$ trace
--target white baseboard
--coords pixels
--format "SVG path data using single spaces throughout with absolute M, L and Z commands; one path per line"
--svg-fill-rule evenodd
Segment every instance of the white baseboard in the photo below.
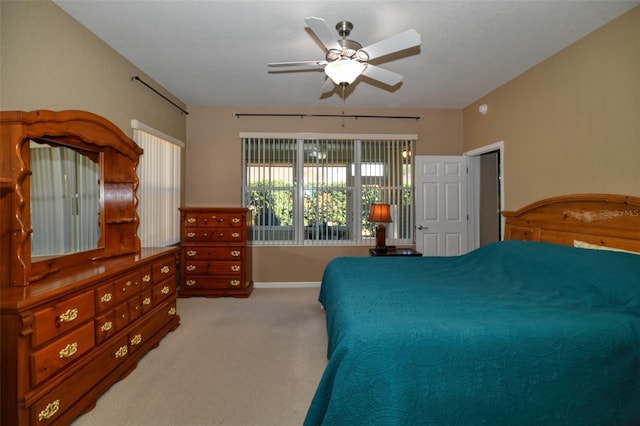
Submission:
M 254 288 L 307 288 L 320 287 L 320 282 L 254 282 Z

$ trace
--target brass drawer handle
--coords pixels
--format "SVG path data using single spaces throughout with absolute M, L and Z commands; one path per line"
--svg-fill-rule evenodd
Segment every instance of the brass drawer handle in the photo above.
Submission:
M 103 332 L 107 332 L 113 328 L 113 323 L 110 321 L 108 321 L 101 326 L 100 330 Z
M 186 284 L 187 286 L 191 286 L 196 284 L 196 280 L 188 279 L 190 280 L 186 280 Z
M 171 307 L 168 311 L 168 315 L 172 316 L 176 314 L 176 309 L 175 307 Z
M 235 216 L 232 220 L 232 223 L 236 223 L 240 222 L 240 219 L 239 218 L 235 218 Z
M 194 265 L 187 265 L 186 268 L 187 271 L 191 271 L 190 272 L 195 270 L 196 268 L 196 266 Z
M 186 252 L 187 256 L 190 256 L 191 257 L 196 255 L 197 253 L 198 252 L 194 250 L 190 250 Z
M 146 305 L 150 305 L 151 303 L 151 299 L 148 297 L 147 297 L 143 300 L 142 304 L 146 306 Z
M 232 250 L 230 254 L 234 257 L 236 257 L 240 256 L 241 252 L 236 250 L 233 251 Z
M 235 238 L 236 238 L 240 237 L 240 233 L 232 233 L 232 237 Z
M 121 358 L 127 355 L 128 351 L 128 349 L 126 345 L 121 347 L 118 350 L 115 354 L 115 358 Z
M 169 286 L 164 286 L 161 291 L 161 293 L 165 295 L 168 294 L 169 294 L 170 290 Z
M 240 271 L 241 267 L 238 265 L 232 265 L 231 268 L 232 271 L 236 272 Z
M 160 273 L 166 274 L 170 272 L 170 267 L 167 265 L 166 265 L 162 267 L 160 271 L 162 272 Z
M 146 274 L 146 276 L 145 274 L 142 280 L 144 281 L 142 282 L 149 282 L 151 281 L 151 277 L 150 274 Z
M 235 287 L 240 285 L 240 281 L 238 280 L 232 280 L 231 279 L 230 284 Z
M 50 403 L 40 412 L 38 416 L 38 420 L 41 421 L 46 419 L 50 419 L 52 417 L 58 412 L 60 407 L 60 403 L 59 399 L 56 400 Z
M 191 238 L 195 236 L 197 234 L 194 232 L 188 232 L 187 235 L 187 237 Z
M 75 309 L 70 309 L 65 312 L 59 316 L 60 323 L 61 322 L 70 322 L 78 318 L 78 309 L 73 308 Z
M 106 293 L 101 297 L 100 301 L 104 303 L 108 302 L 112 300 L 112 294 L 110 293 Z
M 194 218 L 188 218 L 187 221 L 189 223 L 195 223 L 196 221 L 196 219 Z
M 136 334 L 131 340 L 131 345 L 134 346 L 140 344 L 142 341 L 142 335 L 140 334 Z
M 69 344 L 64 348 L 60 350 L 59 355 L 60 358 L 68 358 L 74 355 L 78 350 L 78 344 L 79 343 L 75 342 Z

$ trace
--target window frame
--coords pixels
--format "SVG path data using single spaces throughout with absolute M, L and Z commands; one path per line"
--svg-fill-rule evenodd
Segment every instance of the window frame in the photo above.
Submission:
M 362 217 L 363 211 L 362 201 L 363 182 L 371 177 L 362 177 L 362 141 L 379 141 L 388 142 L 395 141 L 408 143 L 410 160 L 406 164 L 410 166 L 409 186 L 404 185 L 402 181 L 393 188 L 401 194 L 407 187 L 410 192 L 410 199 L 409 228 L 404 231 L 408 233 L 407 238 L 396 239 L 388 238 L 389 242 L 397 244 L 413 244 L 415 240 L 415 230 L 413 226 L 415 219 L 414 199 L 415 193 L 413 176 L 414 170 L 414 154 L 417 138 L 416 134 L 349 134 L 327 133 L 280 133 L 258 132 L 241 132 L 239 135 L 241 144 L 242 156 L 242 169 L 241 196 L 243 206 L 253 208 L 249 205 L 251 188 L 247 186 L 248 172 L 245 142 L 249 139 L 271 139 L 295 141 L 296 147 L 293 162 L 294 171 L 293 196 L 293 223 L 291 229 L 293 233 L 292 239 L 285 240 L 267 239 L 252 239 L 250 244 L 261 246 L 355 246 L 370 245 L 375 238 L 374 236 L 363 236 L 363 228 L 361 220 L 353 219 Z M 355 167 L 361 171 L 353 176 L 352 194 L 348 194 L 351 186 L 346 186 L 345 191 L 352 202 L 353 211 L 349 213 L 352 219 L 347 218 L 347 232 L 351 234 L 351 238 L 346 240 L 336 239 L 306 239 L 305 234 L 303 207 L 305 184 L 303 179 L 296 179 L 297 176 L 304 176 L 304 143 L 311 141 L 331 141 L 333 140 L 345 140 L 353 142 L 355 146 L 351 166 L 346 165 L 346 173 L 351 175 L 351 169 Z M 263 232 L 269 225 L 260 225 Z M 383 190 L 389 191 L 390 186 L 385 185 Z

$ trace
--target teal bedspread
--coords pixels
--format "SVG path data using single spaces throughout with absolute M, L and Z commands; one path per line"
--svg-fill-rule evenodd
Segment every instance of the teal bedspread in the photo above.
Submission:
M 319 297 L 326 310 L 328 337 L 328 363 L 306 417 L 305 425 L 606 425 L 640 425 L 640 255 L 589 250 L 543 243 L 505 241 L 486 246 L 458 257 L 386 257 L 336 258 L 326 266 Z

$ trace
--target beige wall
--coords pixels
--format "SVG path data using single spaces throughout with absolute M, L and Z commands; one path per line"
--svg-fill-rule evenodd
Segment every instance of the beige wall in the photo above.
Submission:
M 612 193 L 640 196 L 640 6 L 629 12 L 480 99 L 464 109 L 464 151 L 504 140 L 504 165 L 505 207 L 510 211 L 542 198 L 571 193 Z M 480 104 L 487 104 L 488 112 L 483 116 L 477 112 Z
M 131 119 L 136 119 L 180 140 L 186 140 L 186 118 L 180 111 L 137 81 L 130 80 L 135 74 L 167 96 L 172 97 L 156 83 L 52 2 L 48 1 L 13 1 L 1 0 L 0 8 L 0 110 L 29 110 L 39 109 L 60 110 L 75 109 L 93 112 L 110 120 L 126 134 L 132 136 Z
M 293 132 L 417 134 L 416 154 L 421 155 L 458 155 L 462 153 L 462 110 L 418 109 L 375 109 L 349 108 L 347 103 L 345 114 L 369 115 L 420 116 L 421 120 L 329 118 L 253 117 L 233 117 L 235 113 L 341 114 L 343 109 L 315 109 L 295 107 L 205 107 L 189 106 L 190 113 L 187 120 L 186 177 L 186 206 L 240 206 L 242 201 L 241 190 L 241 144 L 239 138 L 239 132 Z M 253 279 L 258 282 L 315 282 L 320 280 L 326 263 L 335 256 L 356 256 L 367 255 L 368 247 L 340 247 L 254 247 L 253 264 Z

